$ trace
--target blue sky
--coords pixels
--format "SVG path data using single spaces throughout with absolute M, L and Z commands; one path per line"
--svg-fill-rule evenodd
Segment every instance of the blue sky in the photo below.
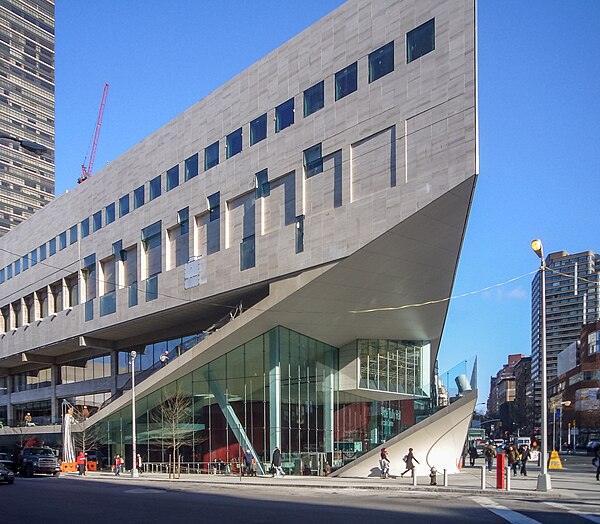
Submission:
M 597 124 L 600 114 L 600 36 L 596 23 L 600 18 L 600 2 L 589 0 L 567 2 L 556 0 L 485 0 L 478 3 L 479 57 L 480 174 L 453 295 L 460 295 L 506 281 L 535 270 L 538 262 L 529 245 L 532 239 L 542 237 L 546 252 L 600 250 L 597 227 L 600 156 L 597 152 Z M 241 1 L 183 0 L 168 3 L 156 0 L 104 0 L 100 2 L 61 1 L 56 4 L 56 189 L 57 195 L 74 186 L 89 148 L 104 83 L 111 84 L 94 168 L 95 172 L 219 86 L 341 4 L 340 0 Z M 487 399 L 490 378 L 512 353 L 530 354 L 530 275 L 503 286 L 452 301 L 440 353 L 441 371 L 475 355 L 479 355 L 480 402 Z

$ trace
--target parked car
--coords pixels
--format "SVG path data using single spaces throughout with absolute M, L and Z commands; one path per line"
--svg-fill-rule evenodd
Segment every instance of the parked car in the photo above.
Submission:
M 48 474 L 57 477 L 60 475 L 60 461 L 51 448 L 45 447 L 31 447 L 22 449 L 19 459 L 19 474 L 27 477 L 31 477 L 35 474 Z
M 586 447 L 586 451 L 587 449 L 588 453 L 594 453 L 597 448 L 600 448 L 600 441 L 592 440 L 591 440 L 587 443 Z
M 14 482 L 14 472 L 8 469 L 5 465 L 0 463 L 0 482 L 5 482 L 8 484 L 13 484 Z
M 6 467 L 10 470 L 13 471 L 15 470 L 15 466 L 14 462 L 11 457 L 11 456 L 6 453 L 0 453 L 0 464 L 4 465 Z

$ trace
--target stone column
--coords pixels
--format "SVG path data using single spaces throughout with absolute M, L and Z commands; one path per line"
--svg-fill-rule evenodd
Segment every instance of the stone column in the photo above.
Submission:
M 110 358 L 111 358 L 110 362 L 111 374 L 110 380 L 111 388 L 111 396 L 116 394 L 118 385 L 117 381 L 118 375 L 118 351 L 114 350 L 110 352 Z
M 60 380 L 60 368 L 57 364 L 53 364 L 50 369 L 51 375 L 51 420 L 53 424 L 60 422 L 58 406 L 58 400 L 56 396 L 56 387 Z

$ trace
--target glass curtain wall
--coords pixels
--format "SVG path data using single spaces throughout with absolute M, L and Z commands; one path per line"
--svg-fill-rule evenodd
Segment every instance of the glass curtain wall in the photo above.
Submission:
M 250 447 L 259 463 L 269 463 L 273 448 L 279 445 L 284 457 L 284 468 L 291 473 L 299 473 L 313 457 L 326 458 L 332 467 L 339 467 L 413 425 L 415 421 L 415 403 L 414 399 L 380 401 L 339 390 L 337 378 L 339 349 L 283 327 L 276 327 L 145 397 L 137 399 L 137 449 L 147 463 L 166 463 L 172 455 L 181 456 L 181 461 L 194 471 L 212 469 L 217 462 L 235 465 L 240 459 L 242 449 Z M 107 452 L 111 458 L 117 453 L 131 460 L 131 407 L 127 406 L 99 424 Z M 169 341 L 152 345 L 152 354 L 157 355 L 166 349 L 176 353 L 177 341 Z M 155 358 L 143 357 L 135 360 L 141 367 L 151 365 Z M 123 373 L 126 368 L 124 361 L 118 370 Z

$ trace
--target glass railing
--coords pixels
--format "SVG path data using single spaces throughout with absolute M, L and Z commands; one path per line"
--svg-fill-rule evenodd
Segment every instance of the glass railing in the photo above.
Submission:
M 158 297 L 158 274 L 149 277 L 146 281 L 146 302 L 154 300 Z
M 131 307 L 136 306 L 138 303 L 138 288 L 137 281 L 133 281 L 128 287 L 128 306 Z
M 100 297 L 100 316 L 108 315 L 116 312 L 116 293 L 114 290 Z
M 85 321 L 88 321 L 93 320 L 94 316 L 94 299 L 91 299 L 85 302 Z

